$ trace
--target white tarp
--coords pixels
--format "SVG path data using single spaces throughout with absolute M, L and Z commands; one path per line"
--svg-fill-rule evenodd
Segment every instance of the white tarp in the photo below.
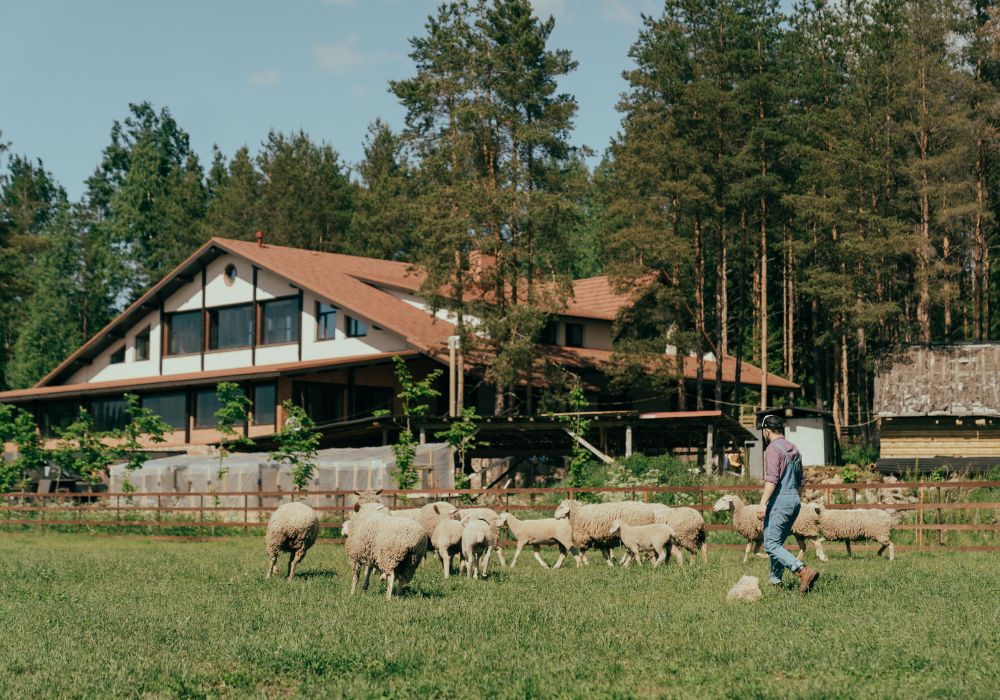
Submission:
M 127 474 L 123 464 L 111 466 L 109 491 L 121 494 L 127 477 L 136 493 L 163 494 L 159 497 L 134 497 L 132 501 L 138 505 L 156 506 L 158 500 L 163 507 L 199 507 L 202 501 L 209 506 L 214 504 L 204 497 L 184 495 L 191 494 L 235 493 L 240 495 L 218 497 L 218 508 L 243 508 L 245 500 L 243 494 L 255 495 L 259 492 L 292 492 L 291 468 L 271 461 L 267 453 L 235 453 L 222 460 L 223 476 L 219 480 L 220 462 L 218 457 L 182 455 L 149 460 L 139 469 Z M 389 446 L 361 448 L 337 448 L 320 450 L 315 461 L 316 469 L 307 491 L 360 490 L 370 488 L 396 488 L 391 472 L 395 469 L 395 456 Z M 454 488 L 454 476 L 450 448 L 445 443 L 431 443 L 418 446 L 415 465 L 420 475 L 419 488 Z M 261 505 L 277 505 L 282 498 L 261 498 Z M 325 497 L 310 497 L 307 502 L 315 501 L 318 506 L 329 499 Z

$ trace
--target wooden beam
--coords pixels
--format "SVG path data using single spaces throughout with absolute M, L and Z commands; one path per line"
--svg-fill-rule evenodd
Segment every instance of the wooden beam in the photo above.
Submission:
M 613 459 L 599 450 L 582 437 L 578 435 L 568 428 L 567 427 L 563 427 L 564 432 L 600 459 L 606 464 L 610 464 L 615 463 Z

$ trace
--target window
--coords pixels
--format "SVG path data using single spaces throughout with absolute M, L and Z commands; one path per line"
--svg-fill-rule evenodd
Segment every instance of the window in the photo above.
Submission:
M 110 357 L 110 364 L 119 364 L 125 362 L 125 345 L 123 345 L 112 353 Z
M 358 386 L 354 388 L 354 400 L 350 419 L 372 416 L 373 411 L 380 409 L 392 410 L 393 406 L 394 393 L 392 389 L 383 387 Z
M 316 340 L 327 340 L 335 338 L 336 324 L 336 317 L 337 307 L 317 301 L 316 306 L 317 332 Z
M 237 279 L 238 273 L 236 266 L 231 263 L 226 266 L 224 273 L 224 283 L 228 286 L 232 286 Z
M 108 398 L 92 399 L 90 406 L 90 411 L 94 421 L 94 431 L 99 432 L 107 432 L 124 428 L 128 421 L 125 411 L 126 404 L 124 399 L 120 397 Z
M 56 401 L 43 404 L 42 411 L 42 421 L 41 429 L 43 437 L 54 437 L 77 418 L 80 407 L 78 403 L 71 401 Z
M 583 347 L 583 339 L 584 325 L 577 323 L 573 323 L 567 322 L 565 325 L 565 345 L 571 347 Z
M 209 428 L 217 426 L 217 420 L 215 413 L 223 406 L 218 398 L 215 387 L 200 389 L 195 392 L 195 419 L 194 424 L 196 428 Z
M 554 320 L 549 320 L 542 329 L 539 338 L 539 343 L 550 345 L 558 345 L 558 321 Z
M 167 315 L 168 354 L 176 355 L 201 352 L 203 348 L 203 316 L 200 310 L 175 313 Z
M 345 319 L 346 335 L 349 337 L 364 337 L 367 333 L 367 327 L 363 322 L 353 317 L 345 315 Z
M 215 350 L 233 348 L 249 347 L 252 343 L 253 335 L 253 309 L 251 304 L 235 306 L 208 309 L 209 319 L 209 350 Z
M 144 361 L 150 359 L 150 328 L 147 327 L 135 336 L 135 361 Z
M 184 390 L 146 395 L 142 396 L 142 405 L 152 411 L 170 426 L 176 429 L 185 429 L 187 424 L 187 394 Z
M 344 387 L 339 385 L 313 382 L 293 382 L 293 396 L 296 403 L 301 406 L 315 423 L 320 424 L 343 419 L 343 398 Z
M 266 384 L 259 384 L 254 387 L 253 394 L 253 423 L 256 425 L 267 424 L 274 424 L 276 420 L 276 385 L 272 383 Z
M 261 303 L 262 329 L 261 344 L 269 344 L 297 342 L 299 338 L 299 328 L 298 297 L 280 299 Z

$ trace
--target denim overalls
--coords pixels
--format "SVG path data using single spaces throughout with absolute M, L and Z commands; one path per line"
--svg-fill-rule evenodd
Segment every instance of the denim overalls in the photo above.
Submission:
M 803 478 L 801 457 L 797 456 L 793 458 L 777 439 L 773 444 L 784 453 L 786 460 L 785 470 L 777 487 L 771 498 L 771 503 L 764 521 L 764 548 L 770 558 L 770 571 L 769 582 L 780 585 L 785 567 L 797 572 L 803 565 L 783 545 L 800 510 L 800 502 L 798 490 L 801 486 Z

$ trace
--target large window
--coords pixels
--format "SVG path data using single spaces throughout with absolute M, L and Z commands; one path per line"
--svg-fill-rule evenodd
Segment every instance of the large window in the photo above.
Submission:
M 558 344 L 558 321 L 554 320 L 549 320 L 542 329 L 539 338 L 539 343 L 543 344 L 552 345 Z
M 124 428 L 128 421 L 125 411 L 125 402 L 123 398 L 101 398 L 91 400 L 90 411 L 94 421 L 94 429 L 98 432 L 107 432 Z
M 79 403 L 72 401 L 52 401 L 43 404 L 41 415 L 42 420 L 41 430 L 44 437 L 56 437 L 62 429 L 66 427 L 76 419 L 80 408 Z
M 345 316 L 346 333 L 347 337 L 364 337 L 367 333 L 367 328 L 365 323 L 351 316 Z
M 565 341 L 565 345 L 571 347 L 583 347 L 584 341 L 584 325 L 577 323 L 573 323 L 567 322 L 565 325 L 565 332 L 566 336 Z
M 392 410 L 394 394 L 393 389 L 382 387 L 356 386 L 354 390 L 354 399 L 350 419 L 370 417 L 375 410 L 384 409 Z
M 296 403 L 303 407 L 312 420 L 318 424 L 336 421 L 343 419 L 343 407 L 344 387 L 340 385 L 314 382 L 293 382 L 293 396 Z
M 276 419 L 276 385 L 272 383 L 259 384 L 254 387 L 253 394 L 253 421 L 255 425 L 268 424 L 274 424 Z
M 167 316 L 168 354 L 175 355 L 201 352 L 203 348 L 203 316 L 200 310 L 195 311 L 174 313 Z
M 135 336 L 135 361 L 144 361 L 150 359 L 150 328 L 147 327 Z
M 317 335 L 316 340 L 330 340 L 335 338 L 336 326 L 336 317 L 337 307 L 321 302 L 316 302 Z
M 281 299 L 261 303 L 262 329 L 261 344 L 272 344 L 297 342 L 299 338 L 299 301 L 297 297 Z
M 223 406 L 218 398 L 215 387 L 200 389 L 195 392 L 195 427 L 200 428 L 210 428 L 217 426 L 217 420 L 215 413 Z
M 249 347 L 252 343 L 253 335 L 253 307 L 249 304 L 209 309 L 209 350 L 215 350 L 233 348 Z
M 142 398 L 142 405 L 152 411 L 170 426 L 176 429 L 184 429 L 187 424 L 187 393 L 182 391 L 169 392 L 145 395 Z

